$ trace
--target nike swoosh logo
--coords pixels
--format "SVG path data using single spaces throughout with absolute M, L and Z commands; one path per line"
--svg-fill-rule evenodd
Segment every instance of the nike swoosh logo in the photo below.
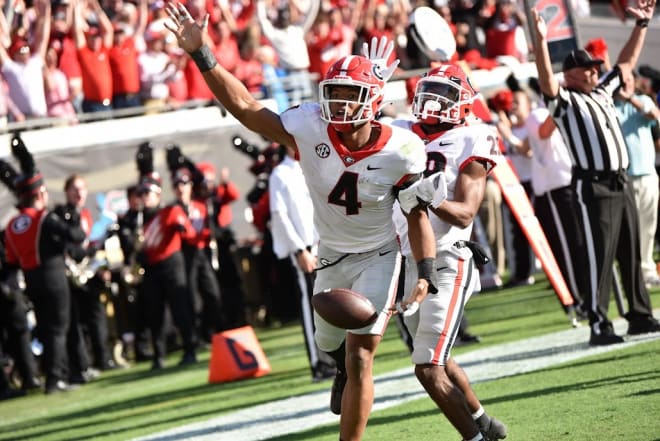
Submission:
M 379 256 L 384 256 L 392 252 L 392 250 L 388 250 L 390 251 L 379 252 Z
M 366 166 L 367 170 L 369 170 L 369 171 L 382 169 L 382 167 L 373 167 L 369 165 Z
M 437 270 L 435 271 L 439 272 L 445 270 L 449 268 L 448 266 L 444 266 L 444 267 L 437 268 Z
M 441 146 L 448 146 L 453 144 L 454 143 L 448 142 L 444 143 L 442 142 L 438 142 L 438 145 Z

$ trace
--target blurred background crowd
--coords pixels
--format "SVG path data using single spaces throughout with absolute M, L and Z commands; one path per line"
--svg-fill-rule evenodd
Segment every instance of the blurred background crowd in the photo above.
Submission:
M 43 338 L 39 338 L 39 321 L 19 270 L 3 261 L 0 280 L 0 353 L 4 376 L 0 375 L 0 398 L 9 398 L 35 389 L 53 393 L 92 381 L 104 370 L 129 367 L 134 362 L 148 361 L 154 371 L 163 368 L 167 352 L 183 349 L 179 365 L 195 363 L 199 346 L 210 343 L 212 334 L 245 325 L 268 326 L 297 320 L 300 312 L 294 269 L 288 259 L 278 259 L 273 252 L 269 226 L 268 175 L 284 157 L 281 147 L 267 143 L 256 144 L 235 136 L 232 146 L 250 160 L 254 186 L 242 195 L 232 181 L 229 169 L 208 161 L 191 161 L 182 145 L 168 144 L 159 149 L 147 141 L 135 147 L 136 182 L 121 193 L 122 207 L 94 238 L 90 227 L 97 221 L 89 210 L 87 179 L 78 172 L 67 177 L 62 191 L 66 199 L 51 208 L 74 229 L 84 225 L 85 241 L 62 240 L 61 254 L 71 300 L 66 316 L 66 375 L 43 379 Z M 0 0 L 0 127 L 13 131 L 44 126 L 67 125 L 213 104 L 213 96 L 191 59 L 181 51 L 163 24 L 167 17 L 162 0 Z M 385 35 L 396 43 L 395 54 L 409 94 L 414 88 L 416 76 L 403 74 L 426 68 L 432 63 L 413 42 L 408 28 L 410 13 L 418 6 L 431 6 L 445 18 L 455 35 L 457 50 L 454 60 L 469 70 L 485 70 L 527 63 L 530 54 L 524 8 L 513 0 L 390 0 L 188 0 L 186 6 L 197 21 L 209 14 L 209 43 L 222 66 L 242 80 L 256 97 L 272 99 L 280 110 L 316 98 L 316 83 L 336 58 L 359 52 L 363 42 Z M 490 180 L 475 234 L 490 248 L 494 263 L 482 272 L 483 289 L 532 284 L 539 266 L 520 227 L 504 203 L 497 184 Z M 534 187 L 534 159 L 527 122 L 542 105 L 534 81 L 520 85 L 513 77 L 483 100 L 491 119 L 500 132 L 502 154 L 510 158 L 531 201 L 553 188 Z M 657 109 L 660 72 L 649 65 L 637 70 L 636 94 L 648 97 L 641 113 L 649 122 L 650 152 L 660 150 Z M 641 237 L 647 287 L 660 286 L 653 257 L 658 241 L 657 224 L 658 198 L 655 193 L 653 231 Z M 241 198 L 247 200 L 257 239 L 246 243 L 234 236 L 232 204 Z M 596 58 L 608 60 L 607 43 L 601 39 L 588 42 L 586 49 Z M 589 15 L 591 5 L 585 0 L 570 1 L 574 15 Z M 166 154 L 167 174 L 162 176 L 154 168 L 154 154 Z M 622 2 L 605 3 L 613 15 L 625 22 Z M 17 193 L 18 203 L 33 203 L 35 195 Z M 657 176 L 656 170 L 652 166 L 642 173 Z
M 167 17 L 163 0 L 1 0 L 0 5 L 0 66 L 3 74 L 0 92 L 0 117 L 4 123 L 46 117 L 59 118 L 61 123 L 77 123 L 81 114 L 140 107 L 140 111 L 171 109 L 195 102 L 210 101 L 213 97 L 191 60 L 180 50 L 163 25 Z M 521 5 L 512 0 L 440 0 L 426 1 L 392 0 L 191 0 L 185 3 L 197 21 L 209 13 L 210 45 L 223 66 L 238 77 L 258 96 L 275 98 L 281 108 L 317 93 L 311 84 L 326 72 L 333 60 L 351 53 L 373 37 L 386 36 L 395 41 L 402 70 L 426 67 L 429 61 L 411 44 L 407 29 L 410 12 L 418 6 L 427 5 L 437 10 L 451 25 L 457 44 L 457 56 L 471 68 L 485 69 L 527 61 L 529 51 L 525 28 L 526 18 Z M 575 14 L 589 14 L 589 3 L 585 0 L 571 2 Z

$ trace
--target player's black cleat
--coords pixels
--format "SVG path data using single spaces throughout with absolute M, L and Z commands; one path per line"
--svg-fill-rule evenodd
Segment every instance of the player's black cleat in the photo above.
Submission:
M 347 379 L 346 373 L 338 369 L 336 373 L 335 378 L 332 385 L 331 391 L 330 408 L 333 413 L 337 415 L 341 415 L 341 405 L 343 393 Z
M 505 425 L 500 421 L 493 417 L 491 417 L 485 413 L 478 418 L 477 418 L 476 422 L 483 437 L 485 441 L 495 441 L 505 439 L 507 435 L 507 429 Z

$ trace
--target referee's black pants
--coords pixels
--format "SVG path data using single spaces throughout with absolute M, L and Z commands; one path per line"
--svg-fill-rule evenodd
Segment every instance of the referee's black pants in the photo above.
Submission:
M 582 234 L 574 248 L 577 255 L 577 265 L 587 273 L 587 290 L 584 294 L 584 303 L 589 315 L 589 320 L 592 332 L 599 335 L 603 332 L 612 333 L 612 325 L 608 318 L 608 310 L 612 286 L 613 272 L 613 265 L 617 251 L 625 203 L 625 174 L 609 172 L 602 173 L 578 172 L 574 171 L 572 186 L 575 198 L 575 215 Z
M 628 304 L 628 311 L 625 316 L 630 322 L 652 316 L 651 302 L 645 284 L 641 264 L 641 250 L 639 230 L 639 220 L 632 181 L 627 181 L 624 191 L 625 204 L 616 258 L 618 262 L 623 286 Z
M 573 298 L 575 305 L 582 305 L 584 301 L 582 297 L 588 290 L 587 273 L 581 268 L 576 265 L 576 258 L 577 250 L 573 249 L 575 242 L 581 240 L 579 236 L 580 230 L 576 221 L 573 208 L 574 194 L 571 186 L 565 186 L 547 192 L 541 195 L 536 195 L 534 199 L 534 209 L 537 217 L 542 227 L 562 275 Z

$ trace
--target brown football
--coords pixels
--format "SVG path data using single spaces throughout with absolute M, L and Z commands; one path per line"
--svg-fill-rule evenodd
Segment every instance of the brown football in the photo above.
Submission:
M 372 324 L 377 320 L 378 314 L 374 306 L 371 301 L 361 294 L 349 289 L 339 288 L 327 289 L 321 292 L 315 294 L 312 298 L 312 303 L 315 310 L 321 317 L 329 323 L 340 328 L 347 329 L 357 329 Z

